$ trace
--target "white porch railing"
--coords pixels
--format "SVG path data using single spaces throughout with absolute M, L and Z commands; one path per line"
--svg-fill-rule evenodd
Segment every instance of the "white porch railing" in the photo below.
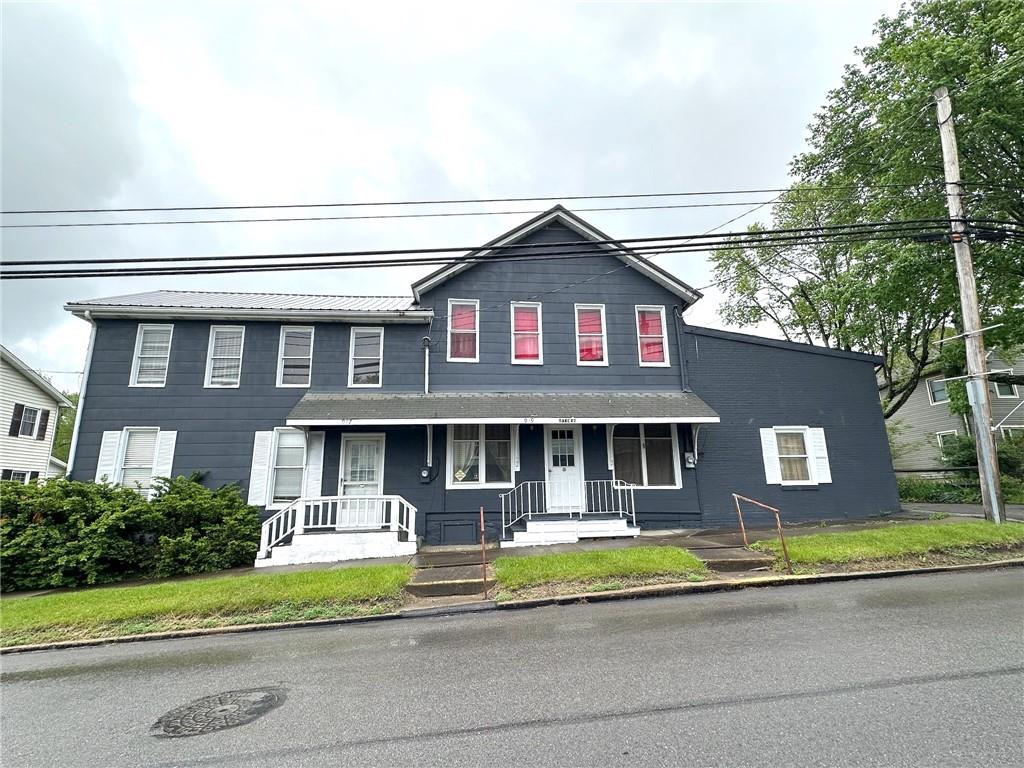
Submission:
M 506 493 L 500 494 L 502 509 L 503 538 L 507 537 L 509 528 L 524 518 L 530 520 L 535 516 L 554 514 L 567 514 L 571 518 L 573 505 L 569 504 L 563 491 L 555 487 L 548 481 L 525 481 Z M 629 517 L 635 527 L 634 485 L 620 480 L 584 480 L 582 497 L 575 506 L 575 512 L 582 520 L 583 514 L 617 514 L 621 517 Z
M 402 497 L 395 495 L 376 495 L 372 496 L 328 496 L 299 498 L 275 514 L 262 524 L 259 558 L 269 557 L 270 549 L 291 535 L 299 535 L 309 531 L 349 531 L 390 530 L 396 532 L 400 540 L 415 540 L 415 526 L 416 508 Z

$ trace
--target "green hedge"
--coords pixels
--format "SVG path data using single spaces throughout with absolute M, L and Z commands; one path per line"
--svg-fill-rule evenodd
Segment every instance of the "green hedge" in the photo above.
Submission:
M 898 481 L 900 500 L 906 502 L 935 503 L 958 503 L 981 504 L 980 486 L 977 479 L 936 480 L 917 477 L 900 477 Z M 1000 479 L 1005 503 L 1024 504 L 1024 481 L 1010 475 L 1003 475 Z
M 157 480 L 157 494 L 149 501 L 134 490 L 107 485 L 59 479 L 25 485 L 0 481 L 0 588 L 4 591 L 93 585 L 137 577 L 160 577 L 207 572 L 253 563 L 258 548 L 260 525 L 258 509 L 245 504 L 236 485 L 213 490 L 201 485 L 196 477 Z

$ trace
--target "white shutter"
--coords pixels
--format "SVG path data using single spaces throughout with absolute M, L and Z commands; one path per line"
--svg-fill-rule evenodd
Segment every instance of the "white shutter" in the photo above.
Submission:
M 325 438 L 325 433 L 321 431 L 314 431 L 307 434 L 305 481 L 305 488 L 304 495 L 308 497 L 316 497 L 321 495 Z
M 177 431 L 165 431 L 161 430 L 158 434 L 157 444 L 153 468 L 153 477 L 165 477 L 170 478 L 172 473 Z
M 95 482 L 115 483 L 117 479 L 117 465 L 122 434 L 120 431 L 105 431 L 103 434 L 96 469 Z
M 615 467 L 614 456 L 614 431 L 615 425 L 609 423 L 606 427 L 606 441 L 607 463 L 607 467 L 609 471 L 614 471 Z
M 810 436 L 810 454 L 814 462 L 815 474 L 816 483 L 831 483 L 832 481 L 825 437 L 823 428 L 812 428 L 809 430 Z
M 776 484 L 781 485 L 782 480 L 781 476 L 776 439 L 774 429 L 768 428 L 760 429 L 761 448 L 766 480 L 766 484 Z
M 271 455 L 274 439 L 274 431 L 258 431 L 254 433 L 254 443 L 253 456 L 249 481 L 248 504 L 256 506 L 265 506 L 267 489 L 270 470 Z

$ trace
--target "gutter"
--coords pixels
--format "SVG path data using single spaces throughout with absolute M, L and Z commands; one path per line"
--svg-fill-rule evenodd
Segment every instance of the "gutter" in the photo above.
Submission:
M 73 432 L 65 473 L 65 477 L 70 478 L 74 467 L 82 417 L 84 409 L 87 387 L 92 361 L 97 330 L 97 325 L 87 309 L 81 317 L 91 324 L 91 329 L 82 381 L 80 388 Z
M 93 305 L 69 303 L 64 305 L 64 309 L 83 319 L 124 318 L 135 318 L 150 319 L 203 318 L 221 320 L 262 320 L 292 322 L 297 321 L 326 322 L 365 322 L 378 321 L 398 323 L 429 323 L 433 317 L 433 310 L 361 311 L 327 310 L 290 310 L 189 307 L 145 307 L 125 305 Z

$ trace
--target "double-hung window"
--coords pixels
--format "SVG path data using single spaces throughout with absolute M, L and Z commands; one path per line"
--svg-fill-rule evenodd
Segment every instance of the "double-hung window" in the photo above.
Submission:
M 612 446 L 614 475 L 615 479 L 639 486 L 669 488 L 679 488 L 679 469 L 677 435 L 675 425 L 667 424 L 620 424 L 612 427 Z
M 36 408 L 26 406 L 23 408 L 18 436 L 23 437 L 35 438 L 38 426 L 40 410 Z
M 605 306 L 601 304 L 575 304 L 577 366 L 608 366 L 606 322 L 605 318 Z
M 166 381 L 173 329 L 173 324 L 139 324 L 131 374 L 130 385 L 141 387 L 163 387 Z
M 282 387 L 309 387 L 311 378 L 314 331 L 313 327 L 285 326 L 281 328 L 279 353 L 277 386 Z
M 760 429 L 761 447 L 767 484 L 787 486 L 814 486 L 832 482 L 824 428 L 802 426 L 778 426 Z
M 449 487 L 453 488 L 477 486 L 511 486 L 513 470 L 513 426 L 505 424 L 463 424 L 449 426 Z
M 159 430 L 155 428 L 127 428 L 125 431 L 123 452 L 121 457 L 120 476 L 120 485 L 132 489 L 149 490 L 153 481 Z
M 790 483 L 805 483 L 810 481 L 811 473 L 808 450 L 806 445 L 805 432 L 776 430 L 776 438 L 781 475 L 783 484 Z
M 945 381 L 941 379 L 932 379 L 927 381 L 928 393 L 931 404 L 939 404 L 948 402 L 949 398 Z
M 512 302 L 511 307 L 511 342 L 512 348 L 511 363 L 516 364 L 528 364 L 539 365 L 543 363 L 542 322 L 542 307 L 540 303 L 524 302 Z
M 479 300 L 448 299 L 448 361 L 479 362 Z
M 664 306 L 635 306 L 639 362 L 639 366 L 650 367 L 664 367 L 670 365 L 667 343 L 667 337 Z
M 244 338 L 244 326 L 211 326 L 208 349 L 205 386 L 209 388 L 225 387 L 230 388 L 238 387 L 240 383 Z
M 384 328 L 379 328 L 352 328 L 350 336 L 349 376 L 348 387 L 382 387 L 382 366 L 384 339 Z
M 302 430 L 290 428 L 276 429 L 271 482 L 271 499 L 273 504 L 286 504 L 301 496 L 306 460 L 306 447 L 305 434 Z

